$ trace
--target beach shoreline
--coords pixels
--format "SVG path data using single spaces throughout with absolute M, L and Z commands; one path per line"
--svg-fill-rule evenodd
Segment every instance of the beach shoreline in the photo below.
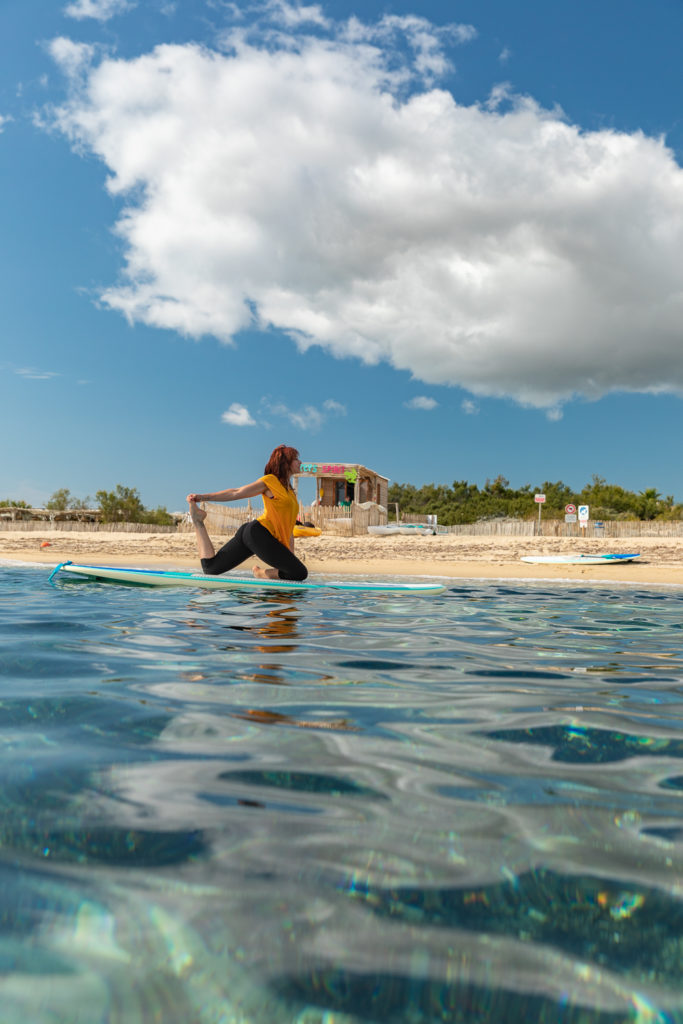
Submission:
M 424 537 L 344 537 L 326 535 L 296 541 L 296 551 L 312 573 L 343 575 L 382 575 L 480 580 L 509 579 L 641 584 L 683 584 L 683 544 L 675 538 L 593 539 L 583 541 L 571 538 L 440 535 Z M 54 566 L 67 560 L 92 564 L 122 565 L 190 571 L 200 571 L 193 534 L 136 534 L 47 530 L 40 533 L 0 532 L 0 561 L 31 562 Z M 642 554 L 636 562 L 597 565 L 533 564 L 520 561 L 524 555 L 596 554 L 616 551 Z M 243 565 L 248 572 L 256 560 L 250 560 Z

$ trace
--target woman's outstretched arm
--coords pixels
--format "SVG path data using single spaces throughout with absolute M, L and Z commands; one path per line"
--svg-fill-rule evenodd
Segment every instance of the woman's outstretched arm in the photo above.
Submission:
M 190 493 L 187 497 L 188 502 L 210 501 L 221 502 L 230 502 L 259 495 L 265 493 L 268 489 L 263 480 L 258 480 L 238 488 L 231 488 L 220 492 L 202 493 Z

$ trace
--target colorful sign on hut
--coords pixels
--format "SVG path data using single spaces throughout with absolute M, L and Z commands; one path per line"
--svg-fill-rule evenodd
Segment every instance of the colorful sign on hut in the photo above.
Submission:
M 302 462 L 300 472 L 294 477 L 295 489 L 300 477 L 314 477 L 316 481 L 315 504 L 326 507 L 359 505 L 370 501 L 387 508 L 389 479 L 357 463 Z

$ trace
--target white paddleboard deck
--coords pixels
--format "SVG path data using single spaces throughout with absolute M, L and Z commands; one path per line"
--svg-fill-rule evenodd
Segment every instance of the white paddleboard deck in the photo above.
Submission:
M 588 554 L 570 555 L 556 555 L 542 556 L 538 555 L 524 556 L 520 559 L 526 563 L 544 564 L 571 564 L 600 565 L 617 564 L 632 561 L 640 557 L 640 553 L 608 553 L 593 555 Z
M 95 566 L 66 562 L 56 567 L 49 579 L 60 571 L 101 581 L 152 586 L 182 586 L 209 589 L 229 590 L 236 589 L 256 591 L 270 590 L 335 591 L 345 591 L 396 594 L 434 595 L 443 593 L 447 588 L 441 583 L 384 582 L 345 581 L 341 580 L 300 582 L 281 580 L 265 580 L 228 573 L 217 576 L 186 572 L 127 567 Z

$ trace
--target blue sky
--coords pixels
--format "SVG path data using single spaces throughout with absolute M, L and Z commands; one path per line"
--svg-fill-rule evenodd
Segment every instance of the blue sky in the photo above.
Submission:
M 1 329 L 0 338 L 0 496 L 40 503 L 61 486 L 81 498 L 120 483 L 138 489 L 145 504 L 180 509 L 187 492 L 222 488 L 257 478 L 272 447 L 282 442 L 298 446 L 305 460 L 361 462 L 398 482 L 478 482 L 503 474 L 515 486 L 561 479 L 578 489 L 595 473 L 635 490 L 652 487 L 683 500 L 677 445 L 683 422 L 683 124 L 680 75 L 683 4 L 573 0 L 353 3 L 229 3 L 222 0 L 2 0 L 0 7 Z

